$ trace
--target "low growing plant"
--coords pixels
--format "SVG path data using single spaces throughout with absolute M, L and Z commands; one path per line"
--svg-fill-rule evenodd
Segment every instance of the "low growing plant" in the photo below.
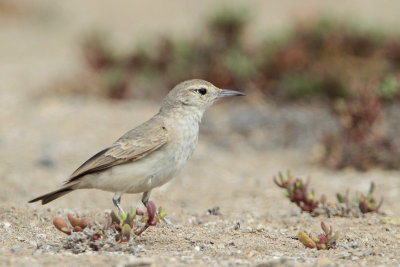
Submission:
M 358 203 L 358 206 L 361 212 L 365 214 L 365 213 L 372 212 L 379 212 L 379 210 L 383 203 L 384 198 L 382 196 L 381 198 L 379 202 L 380 203 L 377 203 L 373 195 L 373 193 L 375 189 L 375 183 L 371 182 L 369 190 L 367 194 L 365 196 L 362 192 L 361 194 L 356 196 L 356 198 L 355 202 Z M 343 195 L 339 193 L 336 194 L 338 202 L 341 203 L 345 203 L 347 206 L 349 202 L 348 192 L 347 191 L 345 195 Z
M 309 179 L 305 182 L 299 178 L 294 178 L 288 170 L 286 179 L 280 171 L 278 175 L 279 181 L 274 176 L 274 183 L 278 186 L 285 189 L 285 196 L 289 198 L 291 202 L 294 202 L 297 206 L 301 208 L 302 211 L 311 212 L 317 207 L 319 202 L 315 200 L 315 195 L 313 190 L 309 191 L 308 190 Z
M 371 182 L 370 188 L 367 194 L 356 194 L 354 201 L 350 200 L 348 191 L 344 194 L 338 193 L 336 194 L 337 202 L 327 202 L 325 194 L 321 195 L 320 200 L 316 200 L 316 196 L 314 190 L 308 191 L 309 179 L 305 182 L 300 178 L 295 178 L 288 170 L 286 177 L 281 172 L 278 174 L 279 180 L 275 177 L 273 179 L 274 183 L 281 188 L 285 189 L 284 194 L 290 201 L 295 203 L 300 208 L 302 212 L 307 212 L 314 216 L 317 216 L 323 214 L 329 217 L 333 216 L 348 217 L 359 217 L 366 213 L 373 212 L 379 213 L 378 212 L 383 203 L 383 196 L 378 204 L 373 195 L 375 188 L 375 184 Z
M 86 218 L 78 219 L 71 214 L 68 214 L 68 220 L 72 226 L 70 228 L 62 218 L 58 217 L 54 218 L 53 223 L 56 228 L 67 235 L 71 235 L 72 232 L 81 232 L 86 228 L 92 228 L 94 231 L 90 238 L 92 242 L 103 238 L 104 235 L 110 230 L 115 236 L 115 241 L 119 243 L 121 242 L 125 243 L 129 241 L 132 234 L 139 236 L 150 226 L 154 226 L 161 221 L 165 220 L 166 212 L 160 207 L 157 209 L 153 201 L 149 201 L 145 212 L 138 208 L 134 211 L 132 207 L 127 214 L 117 214 L 113 211 L 109 214 L 108 214 L 106 223 L 102 226 L 93 228 L 91 223 L 90 225 Z
M 321 227 L 323 231 L 323 233 L 318 235 L 316 238 L 313 238 L 311 234 L 307 234 L 304 232 L 299 232 L 298 236 L 298 240 L 304 245 L 307 247 L 312 249 L 315 248 L 319 250 L 326 250 L 331 248 L 334 247 L 339 237 L 339 233 L 338 232 L 334 233 L 333 232 L 332 226 L 330 226 L 329 231 L 324 222 L 321 222 Z

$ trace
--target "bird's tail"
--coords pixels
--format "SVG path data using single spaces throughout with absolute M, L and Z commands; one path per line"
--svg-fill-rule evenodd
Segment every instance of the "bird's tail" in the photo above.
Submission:
M 29 201 L 28 203 L 31 203 L 42 200 L 41 201 L 42 205 L 46 204 L 68 193 L 69 193 L 75 189 L 74 186 L 76 184 L 71 184 L 73 185 L 67 185 L 59 189 L 49 193 L 43 195 Z

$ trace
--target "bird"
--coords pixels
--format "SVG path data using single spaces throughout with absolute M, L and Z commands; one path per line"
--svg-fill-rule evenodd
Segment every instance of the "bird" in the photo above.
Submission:
M 113 192 L 112 202 L 120 213 L 125 213 L 120 205 L 122 195 L 126 193 L 143 193 L 141 201 L 147 207 L 152 189 L 162 186 L 173 178 L 183 167 L 193 153 L 198 142 L 199 126 L 205 111 L 218 99 L 233 96 L 245 96 L 243 92 L 219 88 L 207 81 L 199 79 L 194 79 L 181 82 L 172 89 L 163 100 L 159 112 L 147 121 L 126 133 L 116 141 L 90 158 L 72 173 L 63 186 L 56 190 L 33 199 L 29 203 L 40 201 L 44 205 L 77 189 L 98 189 Z

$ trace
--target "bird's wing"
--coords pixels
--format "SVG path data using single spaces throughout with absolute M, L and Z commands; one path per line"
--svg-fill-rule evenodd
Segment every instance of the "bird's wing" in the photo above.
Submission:
M 154 116 L 152 119 L 132 130 L 128 132 L 109 147 L 99 152 L 84 163 L 72 174 L 67 182 L 68 183 L 72 182 L 90 173 L 94 173 L 111 167 L 129 162 L 136 161 L 148 155 L 162 146 L 168 141 L 168 133 L 161 119 Z

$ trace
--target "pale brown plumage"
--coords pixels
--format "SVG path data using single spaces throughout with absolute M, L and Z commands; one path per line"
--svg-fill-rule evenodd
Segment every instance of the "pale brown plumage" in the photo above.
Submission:
M 205 110 L 214 103 L 216 99 L 229 96 L 245 95 L 243 93 L 231 90 L 220 89 L 205 80 L 190 80 L 178 84 L 164 99 L 159 112 L 151 119 L 139 126 L 128 132 L 107 148 L 101 151 L 92 157 L 75 170 L 63 186 L 59 189 L 31 200 L 30 203 L 40 201 L 45 204 L 76 189 L 85 189 L 94 188 L 114 192 L 113 202 L 121 212 L 120 199 L 123 193 L 143 193 L 142 202 L 146 205 L 152 189 L 168 182 L 183 166 L 193 153 L 198 139 L 199 124 Z
M 85 162 L 76 170 L 72 173 L 69 179 L 64 185 L 64 186 L 57 190 L 38 197 L 29 201 L 31 203 L 41 200 L 43 205 L 72 191 L 75 184 L 79 183 L 80 178 L 81 178 L 88 174 L 98 172 L 112 167 L 118 165 L 133 162 L 145 157 L 165 144 L 168 139 L 168 132 L 162 120 L 158 117 L 153 117 L 153 118 L 139 126 L 129 131 L 121 137 L 109 147 L 97 153 Z
M 73 182 L 87 174 L 100 171 L 117 165 L 135 161 L 147 156 L 149 154 L 164 145 L 168 139 L 168 133 L 162 120 L 158 117 L 153 117 L 153 118 L 141 125 L 131 130 L 121 137 L 109 147 L 96 154 L 84 163 L 76 170 L 71 175 L 66 184 Z

